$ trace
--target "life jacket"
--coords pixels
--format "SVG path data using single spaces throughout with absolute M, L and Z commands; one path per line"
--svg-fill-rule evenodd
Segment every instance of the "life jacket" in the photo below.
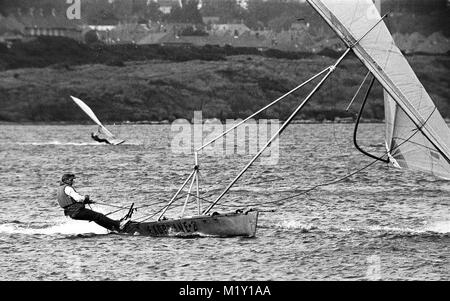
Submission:
M 57 192 L 57 198 L 59 205 L 63 208 L 64 208 L 77 202 L 71 197 L 65 193 L 65 188 L 70 185 L 65 184 L 59 186 Z

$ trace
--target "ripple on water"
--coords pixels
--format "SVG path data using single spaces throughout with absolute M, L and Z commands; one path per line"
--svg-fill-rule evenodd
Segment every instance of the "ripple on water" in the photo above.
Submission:
M 256 238 L 179 237 L 159 238 L 107 234 L 106 230 L 93 223 L 72 220 L 64 217 L 55 200 L 55 189 L 62 173 L 69 171 L 77 174 L 76 188 L 82 193 L 104 202 L 127 207 L 132 202 L 138 207 L 161 200 L 168 200 L 192 169 L 192 156 L 172 152 L 170 126 L 133 125 L 115 125 L 111 130 L 121 136 L 131 135 L 126 144 L 116 147 L 95 144 L 88 139 L 92 126 L 0 126 L 1 157 L 0 188 L 2 194 L 0 217 L 0 272 L 4 280 L 344 280 L 404 280 L 449 280 L 448 265 L 448 247 L 450 240 L 449 199 L 450 184 L 419 173 L 395 170 L 380 164 L 342 182 L 319 188 L 306 194 L 305 189 L 334 180 L 371 162 L 352 148 L 352 125 L 310 125 L 300 124 L 287 128 L 280 140 L 279 158 L 276 165 L 255 164 L 219 205 L 238 205 L 255 204 L 260 208 L 277 210 L 261 213 Z M 213 199 L 251 158 L 251 154 L 228 156 L 200 154 L 201 172 L 200 184 L 202 197 Z M 376 148 L 383 145 L 384 127 L 380 124 L 363 124 L 360 129 L 364 142 Z M 140 208 L 135 217 L 144 216 L 161 208 Z M 106 214 L 109 207 L 93 206 Z M 279 204 L 275 201 L 295 195 Z M 379 276 L 370 273 L 379 270 Z M 121 218 L 120 212 L 113 218 Z

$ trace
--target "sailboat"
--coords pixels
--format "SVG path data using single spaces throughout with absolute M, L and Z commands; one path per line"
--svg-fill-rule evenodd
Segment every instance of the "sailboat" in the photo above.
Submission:
M 95 114 L 89 106 L 84 102 L 78 98 L 74 97 L 75 96 L 70 96 L 75 103 L 97 124 L 99 128 L 98 129 L 98 133 L 105 135 L 108 142 L 113 145 L 119 145 L 125 142 L 125 140 L 122 140 L 115 137 L 99 120 Z
M 191 173 L 168 203 L 159 212 L 159 216 L 153 221 L 132 221 L 124 231 L 131 233 L 154 236 L 164 236 L 179 233 L 196 233 L 223 236 L 255 236 L 259 210 L 252 208 L 244 208 L 233 212 L 221 214 L 212 210 L 229 190 L 272 142 L 276 139 L 339 66 L 345 57 L 352 51 L 367 69 L 368 73 L 362 84 L 371 74 L 372 78 L 370 88 L 376 79 L 384 89 L 386 120 L 386 153 L 380 157 L 365 153 L 394 167 L 421 171 L 446 179 L 450 179 L 450 130 L 428 94 L 394 41 L 384 22 L 387 15 L 381 16 L 371 0 L 306 0 L 330 26 L 345 44 L 347 48 L 336 62 L 253 114 L 194 151 L 194 165 Z M 206 208 L 202 208 L 198 187 L 198 177 L 199 167 L 198 156 L 202 149 L 228 133 L 263 111 L 272 106 L 320 76 L 322 78 L 286 120 L 279 129 L 221 193 Z M 171 219 L 165 217 L 166 211 L 173 203 L 189 181 L 191 181 L 180 216 Z M 196 216 L 184 216 L 186 205 L 190 197 L 197 199 L 198 209 Z M 191 193 L 195 181 L 197 188 L 197 194 Z M 361 117 L 363 105 L 357 119 Z M 367 99 L 368 91 L 364 103 Z

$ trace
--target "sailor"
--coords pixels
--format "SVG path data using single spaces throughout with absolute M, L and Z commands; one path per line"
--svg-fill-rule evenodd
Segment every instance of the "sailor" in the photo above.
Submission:
M 121 232 L 129 221 L 129 219 L 113 220 L 102 214 L 92 210 L 85 208 L 85 204 L 90 204 L 95 203 L 89 199 L 89 195 L 85 195 L 83 196 L 77 193 L 73 187 L 73 183 L 75 178 L 74 174 L 67 173 L 62 176 L 60 184 L 57 191 L 57 199 L 59 204 L 64 210 L 64 214 L 76 220 L 84 220 L 93 221 L 99 225 L 111 231 Z
M 98 142 L 102 143 L 105 142 L 103 143 L 112 144 L 106 139 L 100 138 L 99 136 L 101 132 L 101 128 L 99 125 L 98 131 L 96 133 L 92 132 L 91 135 L 92 139 Z
M 103 143 L 103 142 L 108 144 L 112 144 L 106 139 L 100 138 L 98 133 L 93 133 L 92 131 L 91 135 L 92 139 L 98 142 Z

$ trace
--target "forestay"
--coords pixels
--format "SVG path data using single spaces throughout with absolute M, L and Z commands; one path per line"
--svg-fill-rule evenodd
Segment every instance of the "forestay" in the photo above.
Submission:
M 325 20 L 371 72 L 384 88 L 386 95 L 385 103 L 386 107 L 387 136 L 386 141 L 391 161 L 395 166 L 426 171 L 438 176 L 450 179 L 450 130 L 441 116 L 430 97 L 395 43 L 372 0 L 307 0 L 313 7 Z

